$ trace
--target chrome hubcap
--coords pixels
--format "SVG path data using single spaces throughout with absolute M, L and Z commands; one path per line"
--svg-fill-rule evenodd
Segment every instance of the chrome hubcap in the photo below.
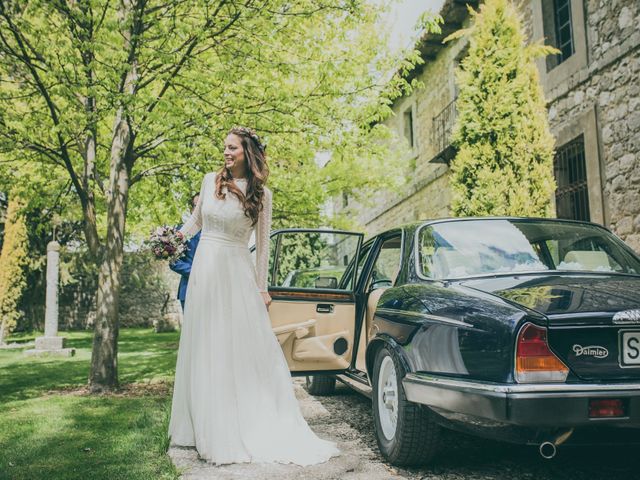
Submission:
M 389 440 L 393 439 L 395 435 L 397 422 L 398 398 L 396 371 L 392 360 L 390 356 L 386 356 L 381 363 L 377 389 L 378 403 L 378 412 L 380 423 L 384 436 Z

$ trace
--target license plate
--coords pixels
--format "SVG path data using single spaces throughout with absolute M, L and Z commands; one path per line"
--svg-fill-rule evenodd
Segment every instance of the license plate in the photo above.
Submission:
M 622 365 L 640 365 L 640 331 L 623 331 L 621 337 Z

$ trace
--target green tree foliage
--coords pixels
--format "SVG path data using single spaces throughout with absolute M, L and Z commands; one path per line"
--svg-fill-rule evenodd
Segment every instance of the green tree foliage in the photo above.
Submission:
M 15 327 L 21 316 L 18 306 L 23 292 L 26 286 L 25 267 L 28 259 L 27 244 L 27 234 L 25 222 L 22 212 L 22 203 L 18 198 L 12 197 L 9 201 L 5 223 L 4 238 L 0 255 L 0 343 L 3 343 L 4 339 Z
M 0 0 L 0 156 L 13 177 L 27 183 L 34 179 L 50 179 L 76 198 L 69 213 L 81 222 L 86 243 L 99 271 L 94 347 L 89 381 L 95 391 L 117 387 L 118 309 L 126 225 L 130 233 L 146 233 L 152 225 L 173 222 L 186 197 L 199 187 L 203 174 L 220 166 L 222 140 L 230 127 L 239 123 L 257 128 L 268 144 L 276 225 L 314 225 L 320 222 L 320 207 L 328 196 L 347 187 L 355 191 L 369 191 L 394 177 L 383 173 L 389 156 L 373 125 L 386 112 L 379 93 L 386 88 L 377 78 L 391 66 L 377 28 L 378 8 L 362 0 L 147 0 Z M 315 164 L 317 152 L 336 152 L 326 169 Z M 391 92 L 401 92 L 407 84 L 398 74 L 389 83 Z
M 454 143 L 459 149 L 451 165 L 451 181 L 453 192 L 452 211 L 455 216 L 490 215 L 551 216 L 551 197 L 555 187 L 553 172 L 553 138 L 550 134 L 544 100 L 534 59 L 537 55 L 550 53 L 550 49 L 538 45 L 526 46 L 518 14 L 509 0 L 487 0 L 477 13 L 471 10 L 473 24 L 469 29 L 452 35 L 449 39 L 469 34 L 469 51 L 456 75 L 460 90 L 457 102 L 458 117 L 454 132 Z
M 319 233 L 313 234 L 290 234 L 282 237 L 280 251 L 278 266 L 278 276 L 275 280 L 275 285 L 283 285 L 283 283 L 291 272 L 305 271 L 319 268 L 323 257 L 322 253 L 326 246 L 326 239 Z

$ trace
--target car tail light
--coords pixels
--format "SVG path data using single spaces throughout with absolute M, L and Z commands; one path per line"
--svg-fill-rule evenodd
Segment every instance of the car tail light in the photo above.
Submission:
M 547 329 L 533 324 L 526 324 L 520 331 L 517 341 L 516 352 L 516 360 L 515 377 L 517 382 L 522 383 L 557 382 L 562 382 L 566 380 L 569 370 L 567 366 L 550 350 L 547 340 Z
M 589 418 L 625 417 L 626 415 L 624 403 L 622 399 L 591 399 L 589 402 Z

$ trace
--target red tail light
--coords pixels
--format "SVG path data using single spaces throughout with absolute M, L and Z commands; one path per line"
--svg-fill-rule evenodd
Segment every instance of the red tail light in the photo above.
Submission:
M 515 377 L 517 382 L 522 383 L 557 382 L 562 382 L 566 380 L 569 370 L 565 364 L 553 354 L 548 345 L 547 338 L 547 329 L 533 324 L 526 324 L 520 331 L 517 341 L 516 350 L 516 358 Z
M 625 417 L 626 416 L 624 403 L 622 399 L 591 399 L 589 402 L 589 418 Z

